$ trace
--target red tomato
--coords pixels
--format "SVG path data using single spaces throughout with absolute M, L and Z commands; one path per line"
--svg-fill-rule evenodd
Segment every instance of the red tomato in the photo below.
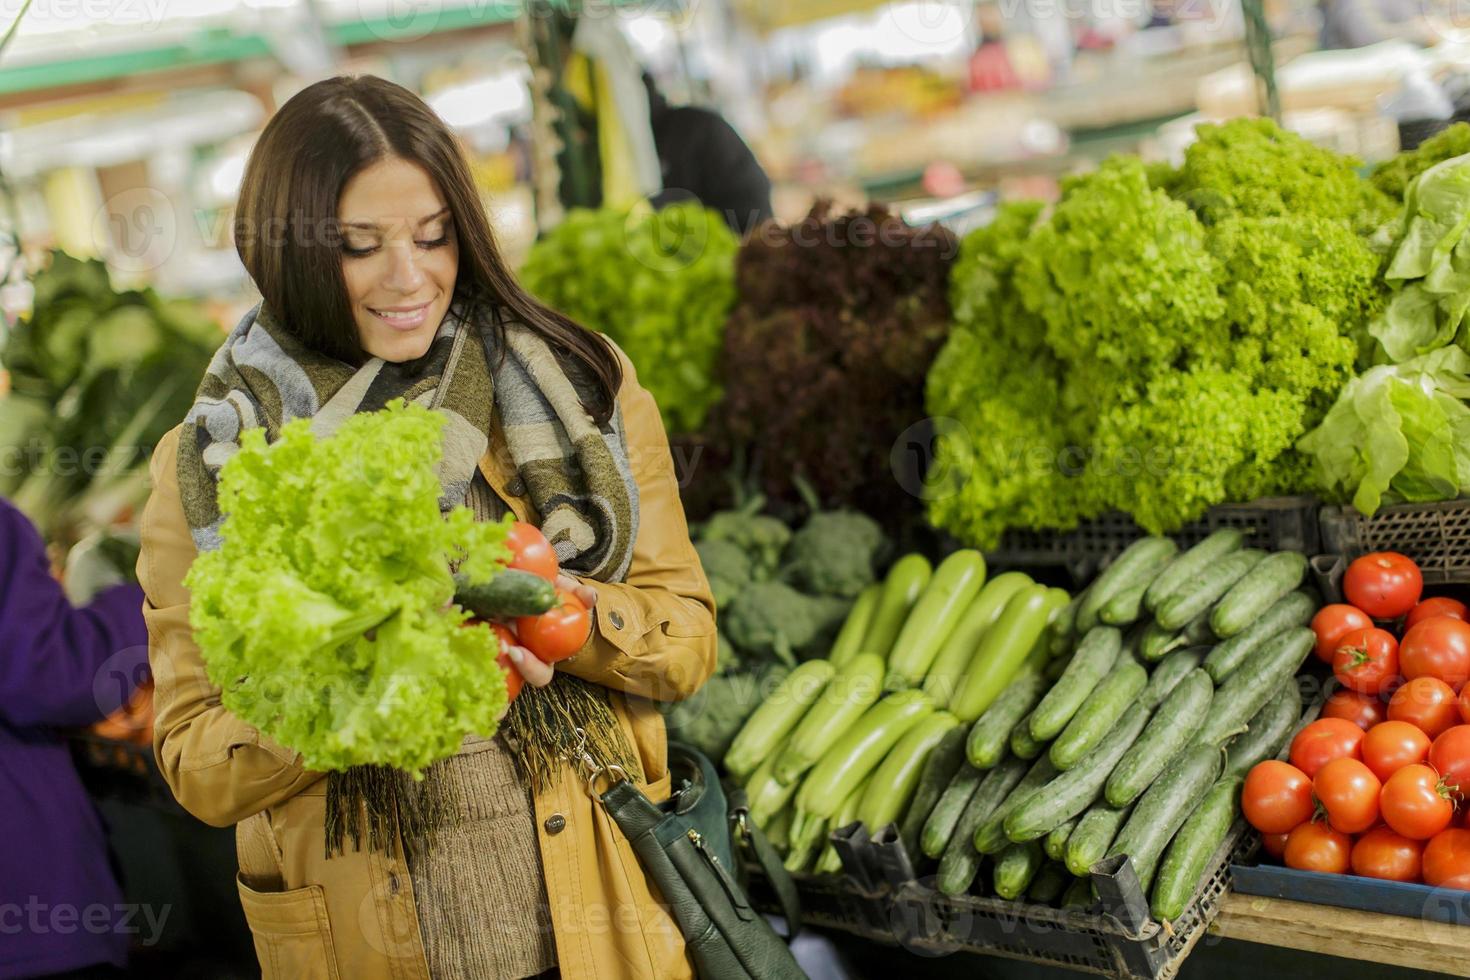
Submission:
M 1407 765 L 1424 763 L 1430 751 L 1431 740 L 1423 731 L 1413 724 L 1401 721 L 1386 721 L 1371 728 L 1366 732 L 1361 749 L 1363 761 L 1379 780 L 1387 780 L 1393 773 Z
M 508 703 L 513 702 L 521 691 L 525 680 L 506 652 L 505 647 L 516 644 L 516 639 L 507 627 L 499 623 L 490 623 L 491 628 L 500 644 L 501 651 L 496 658 L 496 662 L 506 673 Z
M 1312 781 L 1305 773 L 1293 766 L 1277 760 L 1266 760 L 1253 767 L 1246 778 L 1242 793 L 1242 808 L 1247 821 L 1256 829 L 1264 834 L 1286 833 L 1312 817 L 1315 808 L 1312 797 Z
M 1423 852 L 1423 877 L 1426 884 L 1435 887 L 1447 886 L 1465 888 L 1466 884 L 1463 879 L 1470 878 L 1470 831 L 1459 829 L 1447 829 L 1430 839 Z
M 1458 708 L 1461 718 L 1465 723 L 1470 724 L 1470 684 L 1466 688 L 1462 690 L 1458 702 Z
M 1422 575 L 1417 564 L 1405 556 L 1394 552 L 1377 552 L 1362 556 L 1349 565 L 1343 581 L 1343 591 L 1347 601 L 1376 619 L 1393 619 L 1408 613 L 1419 601 L 1422 591 Z
M 1329 823 L 1333 829 L 1346 834 L 1361 833 L 1376 824 L 1379 816 L 1378 797 L 1383 785 L 1363 761 L 1350 758 L 1338 758 L 1324 765 L 1313 780 L 1314 794 L 1327 812 Z
M 1403 837 L 1386 826 L 1378 826 L 1362 835 L 1353 846 L 1351 860 L 1353 873 L 1360 876 L 1403 882 L 1416 882 L 1420 879 L 1424 846 L 1423 842 Z
M 1441 680 L 1431 677 L 1420 677 L 1405 684 L 1396 691 L 1390 701 L 1388 712 L 1388 719 L 1406 721 L 1417 726 L 1433 739 L 1460 721 L 1456 697 L 1452 688 Z
M 1412 839 L 1425 840 L 1445 829 L 1450 824 L 1454 810 L 1448 790 L 1433 769 L 1425 765 L 1410 765 L 1399 770 L 1385 782 L 1380 797 L 1380 809 L 1385 823 L 1396 832 Z
M 1365 731 L 1351 722 L 1337 718 L 1320 718 L 1302 729 L 1292 740 L 1289 755 L 1291 763 L 1312 779 L 1327 762 L 1339 758 L 1361 759 L 1361 744 Z
M 559 604 L 545 613 L 537 616 L 521 617 L 516 620 L 516 631 L 522 645 L 545 663 L 553 664 L 571 657 L 584 645 L 590 633 L 591 617 L 587 608 L 569 590 L 557 589 Z
M 506 537 L 506 544 L 513 556 L 507 567 L 524 571 L 554 582 L 559 572 L 559 564 L 554 550 L 539 528 L 527 522 L 515 521 Z
M 1352 840 L 1349 836 L 1333 829 L 1324 821 L 1310 821 L 1303 823 L 1291 831 L 1288 837 L 1284 853 L 1284 862 L 1289 868 L 1327 873 L 1347 874 L 1351 867 Z
M 1470 677 L 1470 624 L 1450 617 L 1433 617 L 1422 621 L 1409 629 L 1404 635 L 1400 649 L 1400 661 L 1405 678 L 1411 680 L 1421 677 L 1436 677 L 1459 691 Z
M 1327 700 L 1321 712 L 1321 717 L 1340 718 L 1352 722 L 1365 730 L 1386 720 L 1387 716 L 1387 706 L 1380 698 L 1362 694 L 1345 688 L 1339 688 Z
M 1287 840 L 1290 832 L 1275 834 L 1261 834 L 1262 847 L 1270 856 L 1279 861 L 1283 858 Z
M 1382 629 L 1369 628 L 1350 631 L 1340 638 L 1332 660 L 1334 675 L 1343 686 L 1364 694 L 1374 695 L 1382 693 L 1387 685 L 1398 677 L 1399 657 L 1398 644 L 1393 635 Z
M 1428 764 L 1441 775 L 1447 786 L 1463 799 L 1470 796 L 1470 725 L 1457 725 L 1440 734 L 1433 742 L 1428 754 Z
M 1353 631 L 1373 627 L 1373 621 L 1369 616 L 1354 606 L 1339 603 L 1325 606 L 1316 613 L 1311 622 L 1311 628 L 1318 637 L 1314 652 L 1319 659 L 1328 664 L 1332 663 L 1338 640 L 1345 634 Z
M 1465 603 L 1446 597 L 1431 597 L 1423 600 L 1411 610 L 1405 620 L 1404 627 L 1407 630 L 1423 620 L 1437 616 L 1445 616 L 1463 621 L 1470 621 L 1470 612 Z

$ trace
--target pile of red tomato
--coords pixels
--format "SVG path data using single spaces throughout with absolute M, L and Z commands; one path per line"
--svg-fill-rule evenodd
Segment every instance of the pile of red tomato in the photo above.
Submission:
M 571 657 L 584 645 L 591 631 L 591 616 L 587 607 L 571 591 L 557 586 L 558 604 L 543 614 L 516 618 L 514 627 L 498 622 L 490 623 L 503 648 L 496 661 L 507 673 L 508 699 L 513 702 L 523 688 L 523 678 L 503 649 L 508 645 L 521 645 L 544 663 L 553 664 Z M 555 584 L 561 572 L 554 549 L 536 525 L 516 520 L 507 535 L 506 544 L 513 557 L 506 567 L 533 574 Z
M 1313 619 L 1317 657 L 1331 665 L 1339 687 L 1328 699 L 1319 718 L 1294 736 L 1287 761 L 1269 760 L 1256 765 L 1247 776 L 1241 802 L 1247 820 L 1261 833 L 1266 851 L 1292 868 L 1470 889 L 1470 806 L 1470 687 L 1470 615 L 1465 604 L 1448 597 L 1422 598 L 1423 578 L 1415 562 L 1400 554 L 1385 552 L 1362 556 L 1349 566 L 1342 587 L 1348 603 L 1325 606 Z

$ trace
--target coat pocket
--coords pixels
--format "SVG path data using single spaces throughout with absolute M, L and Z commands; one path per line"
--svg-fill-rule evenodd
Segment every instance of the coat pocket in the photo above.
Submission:
M 319 884 L 283 891 L 256 891 L 237 876 L 237 885 L 244 913 L 251 929 L 263 980 L 340 980 L 323 890 Z

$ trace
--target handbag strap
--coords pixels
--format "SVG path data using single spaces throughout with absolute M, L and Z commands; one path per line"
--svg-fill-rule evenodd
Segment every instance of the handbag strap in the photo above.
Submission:
M 749 842 L 751 854 L 772 888 L 787 925 L 787 942 L 794 940 L 802 928 L 801 906 L 795 882 L 766 836 L 749 816 L 747 796 L 743 788 L 732 785 L 726 791 L 733 834 L 742 836 Z

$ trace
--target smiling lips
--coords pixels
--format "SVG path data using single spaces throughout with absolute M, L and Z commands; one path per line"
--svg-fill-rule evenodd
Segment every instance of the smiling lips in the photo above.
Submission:
M 384 322 L 399 330 L 411 330 L 423 325 L 426 318 L 430 303 L 425 303 L 414 307 L 401 307 L 390 309 L 369 308 L 370 312 Z

